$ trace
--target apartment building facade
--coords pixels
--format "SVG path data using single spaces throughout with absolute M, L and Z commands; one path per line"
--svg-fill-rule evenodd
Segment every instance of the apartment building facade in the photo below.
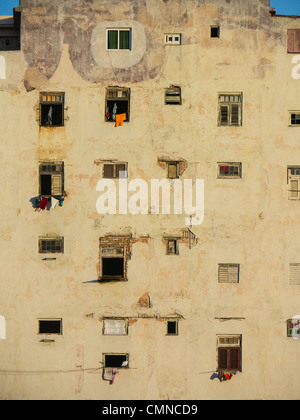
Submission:
M 20 0 L 20 6 L 14 9 L 14 19 L 0 21 L 1 178 L 2 182 L 0 311 L 1 319 L 0 399 L 141 400 L 270 399 L 299 399 L 300 391 L 298 320 L 300 313 L 300 242 L 299 238 L 300 120 L 300 17 L 276 15 L 268 0 L 130 0 L 125 2 L 102 0 Z M 138 193 L 142 186 L 150 187 L 152 180 L 167 180 L 172 194 L 178 182 L 191 181 L 194 201 L 196 180 L 204 181 L 204 219 L 187 212 L 163 212 L 162 199 L 157 207 Z M 103 185 L 116 185 L 116 198 L 120 209 L 120 181 L 128 190 L 128 207 L 111 214 L 98 212 L 105 193 Z M 128 211 L 130 200 L 139 211 Z

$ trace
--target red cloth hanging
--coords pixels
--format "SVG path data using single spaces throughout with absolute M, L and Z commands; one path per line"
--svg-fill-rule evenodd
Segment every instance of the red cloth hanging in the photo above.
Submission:
M 43 210 L 45 209 L 48 203 L 48 198 L 46 197 L 42 197 L 42 199 L 39 207 Z

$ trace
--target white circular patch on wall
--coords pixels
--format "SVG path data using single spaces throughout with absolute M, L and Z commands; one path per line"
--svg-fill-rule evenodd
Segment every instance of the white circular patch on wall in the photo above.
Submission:
M 101 67 L 129 68 L 137 64 L 142 58 L 146 50 L 146 38 L 144 28 L 140 23 L 130 20 L 120 20 L 118 21 L 104 21 L 98 24 L 93 30 L 91 38 L 91 50 L 93 57 L 97 64 Z M 130 50 L 113 50 L 107 48 L 107 42 L 108 30 L 112 29 L 130 30 Z

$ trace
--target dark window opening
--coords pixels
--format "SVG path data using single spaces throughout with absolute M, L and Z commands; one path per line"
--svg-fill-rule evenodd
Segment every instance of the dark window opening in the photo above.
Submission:
M 40 125 L 46 127 L 58 127 L 64 125 L 64 93 L 40 93 Z
M 20 50 L 20 38 L 18 37 L 8 36 L 10 37 L 0 37 L 0 51 L 9 51 Z
M 106 178 L 127 178 L 127 164 L 104 164 L 103 167 L 103 177 Z
M 105 359 L 104 362 L 105 368 L 119 368 L 127 366 L 128 358 L 126 354 L 105 354 L 104 359 Z
M 167 324 L 167 334 L 170 335 L 178 335 L 178 322 L 176 321 L 168 321 Z
M 116 122 L 116 115 L 123 116 L 125 113 L 125 119 L 122 118 L 122 122 L 127 121 L 128 123 L 130 117 L 129 113 L 130 95 L 130 89 L 126 88 L 122 88 L 112 87 L 112 88 L 106 88 L 105 120 L 109 122 Z
M 123 277 L 124 275 L 124 258 L 102 258 L 102 276 L 104 277 L 108 276 L 108 277 L 112 276 L 117 277 Z
M 291 116 L 291 125 L 299 125 L 300 123 L 300 113 L 292 113 Z
M 178 242 L 177 240 L 169 239 L 167 241 L 167 254 L 170 255 L 178 255 L 179 253 L 179 247 Z
M 61 334 L 62 332 L 62 320 L 39 320 L 39 333 L 42 334 Z
M 129 29 L 113 29 L 107 31 L 107 47 L 108 49 L 117 50 L 130 50 L 131 48 L 131 35 L 131 30 Z
M 220 36 L 220 27 L 218 26 L 212 26 L 211 29 L 211 38 L 219 38 Z
M 165 89 L 165 104 L 168 105 L 180 105 L 182 104 L 181 95 L 181 87 L 172 85 L 169 88 Z
M 51 191 L 52 181 L 51 183 L 52 176 L 50 175 L 45 175 L 41 174 L 40 177 L 41 195 L 44 196 L 51 195 Z

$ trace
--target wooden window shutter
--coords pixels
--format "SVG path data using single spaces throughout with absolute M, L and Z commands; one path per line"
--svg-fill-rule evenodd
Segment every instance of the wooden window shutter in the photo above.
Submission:
M 229 350 L 228 348 L 229 358 L 229 369 L 235 370 L 239 370 L 240 368 L 240 356 L 239 358 L 240 349 L 238 348 L 230 348 Z
M 288 29 L 287 32 L 287 52 L 290 53 L 300 53 L 300 30 L 298 29 Z
M 291 263 L 290 265 L 289 284 L 294 285 L 300 285 L 300 264 L 298 263 Z
M 218 368 L 219 370 L 223 370 L 228 368 L 227 359 L 227 348 L 218 348 Z
M 178 167 L 177 163 L 169 163 L 168 166 L 168 178 L 177 178 L 177 165 Z
M 239 105 L 232 105 L 231 108 L 231 124 L 236 125 L 240 124 L 239 123 Z
M 51 195 L 55 196 L 59 196 L 62 195 L 62 174 L 52 174 L 51 194 Z
M 103 177 L 106 178 L 113 178 L 114 176 L 114 165 L 112 164 L 104 164 L 103 173 Z

